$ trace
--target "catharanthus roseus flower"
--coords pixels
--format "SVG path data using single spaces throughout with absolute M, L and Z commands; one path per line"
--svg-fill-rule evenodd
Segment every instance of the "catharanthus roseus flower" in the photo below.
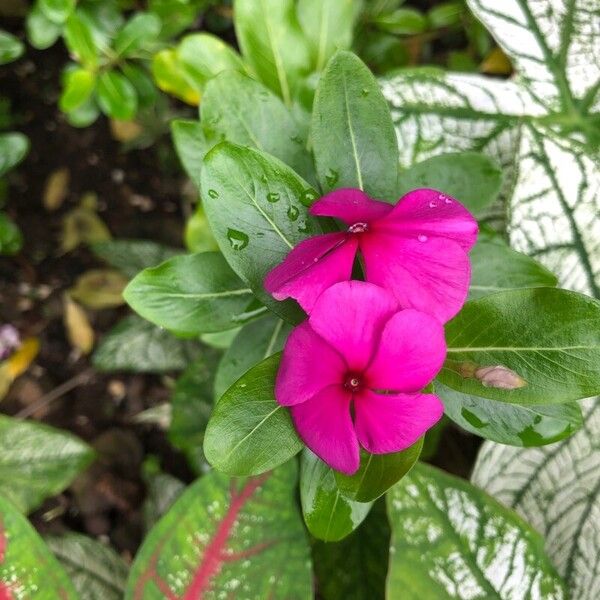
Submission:
M 356 253 L 359 249 L 364 262 L 365 279 L 391 291 L 402 308 L 415 308 L 435 316 L 443 322 L 455 316 L 466 300 L 470 278 L 470 263 L 467 253 L 477 240 L 477 220 L 457 201 L 433 189 L 417 189 L 407 194 L 394 206 L 371 198 L 358 189 L 341 189 L 330 193 L 318 200 L 310 209 L 311 214 L 338 218 L 348 226 L 347 231 L 316 236 L 301 242 L 288 255 L 285 260 L 268 274 L 265 280 L 265 289 L 279 301 L 292 296 L 309 313 L 320 294 L 333 284 L 350 278 Z
M 275 388 L 275 396 L 280 405 L 289 406 L 296 429 L 308 447 L 334 469 L 352 475 L 359 467 L 359 444 L 371 453 L 380 454 L 400 451 L 412 445 L 439 420 L 443 412 L 443 405 L 435 395 L 419 393 L 435 376 L 442 366 L 446 352 L 443 327 L 434 317 L 413 309 L 400 310 L 393 296 L 384 289 L 366 282 L 349 281 L 336 284 L 321 294 L 315 303 L 309 319 L 294 329 L 286 342 Z

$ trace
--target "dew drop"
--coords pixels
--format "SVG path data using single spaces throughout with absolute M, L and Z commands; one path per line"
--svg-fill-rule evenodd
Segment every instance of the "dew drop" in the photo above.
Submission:
M 261 180 L 263 183 L 267 183 L 268 182 L 268 178 L 266 174 L 263 173 L 261 176 Z
M 276 192 L 272 192 L 267 195 L 267 201 L 271 203 L 273 203 L 278 202 L 280 198 L 280 194 Z
M 219 195 L 217 191 L 213 189 L 209 189 L 208 192 L 208 196 L 214 199 L 215 198 L 219 197 Z
M 419 242 L 425 242 L 428 240 L 428 236 L 423 234 L 419 234 L 417 239 L 418 239 Z
M 301 222 L 298 227 L 298 231 L 302 233 L 307 233 L 309 230 L 309 226 L 307 222 Z
M 429 207 L 432 208 L 433 208 L 437 207 L 437 203 L 434 201 L 430 201 L 429 203 Z
M 335 170 L 331 168 L 329 168 L 325 175 L 326 182 L 328 186 L 333 187 L 337 182 L 339 178 L 339 173 Z
M 296 206 L 292 205 L 287 209 L 287 214 L 288 218 L 292 221 L 296 221 L 299 215 L 299 210 Z
M 363 88 L 361 91 L 361 95 L 364 97 L 368 96 L 369 94 L 369 90 L 367 88 Z
M 298 144 L 303 144 L 303 140 L 301 136 L 298 133 L 290 138 L 291 140 L 292 141 Z
M 233 250 L 242 250 L 248 245 L 249 241 L 248 235 L 240 231 L 229 228 L 227 232 L 227 237 Z
M 307 206 L 311 206 L 318 197 L 318 195 L 313 189 L 308 189 L 301 193 L 300 201 L 303 205 Z

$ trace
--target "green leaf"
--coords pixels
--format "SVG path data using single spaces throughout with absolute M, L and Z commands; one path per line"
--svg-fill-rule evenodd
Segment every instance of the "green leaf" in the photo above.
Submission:
M 168 247 L 150 240 L 122 239 L 116 239 L 93 243 L 91 248 L 95 255 L 120 271 L 128 278 L 132 278 L 142 270 L 159 264 L 183 253 L 182 249 Z
M 69 16 L 64 29 L 64 35 L 65 43 L 70 53 L 74 55 L 84 66 L 93 70 L 98 66 L 99 50 L 94 39 L 93 33 L 87 20 L 76 12 Z M 102 81 L 104 75 L 99 79 Z
M 160 89 L 181 99 L 188 104 L 195 105 L 199 104 L 200 94 L 189 82 L 187 76 L 179 62 L 176 50 L 169 48 L 161 51 L 155 54 L 152 60 L 152 74 L 157 84 Z
M 372 503 L 361 503 L 350 500 L 341 494 L 337 486 L 334 471 L 329 467 L 306 447 L 302 454 L 300 478 L 300 493 L 303 516 L 308 529 L 313 536 L 324 541 L 338 541 L 346 537 L 361 524 L 370 511 Z
M 577 293 L 550 288 L 536 288 L 501 292 L 467 302 L 458 316 L 446 325 L 447 359 L 438 377 L 443 384 L 463 393 L 518 404 L 551 404 L 572 401 L 594 395 L 600 391 L 600 343 L 597 333 L 600 322 L 600 302 Z
M 254 475 L 266 472 L 290 459 L 302 449 L 303 445 L 296 433 L 288 410 L 277 403 L 274 397 L 274 387 L 281 354 L 276 354 L 264 360 L 245 373 L 234 385 L 229 388 L 216 404 L 205 434 L 204 451 L 208 462 L 217 469 L 228 474 L 237 476 Z
M 36 4 L 45 16 L 51 21 L 59 25 L 64 24 L 74 9 L 76 4 L 76 0 L 37 0 Z
M 191 217 L 187 220 L 185 230 L 184 237 L 185 245 L 190 252 L 205 252 L 218 250 L 218 245 L 213 235 L 204 211 L 202 204 L 198 203 L 194 212 Z
M 428 21 L 431 28 L 436 28 L 451 27 L 460 24 L 465 12 L 464 3 L 461 1 L 447 1 L 431 7 L 427 14 Z
M 150 107 L 154 105 L 158 96 L 158 92 L 154 83 L 150 75 L 145 68 L 129 61 L 122 64 L 121 68 L 125 76 L 135 89 L 138 100 L 138 107 L 141 109 Z
M 23 237 L 19 228 L 4 212 L 0 211 L 0 255 L 12 255 L 16 254 L 21 250 L 23 242 Z
M 4 176 L 7 172 L 24 159 L 29 149 L 29 142 L 27 137 L 21 133 L 13 132 L 0 133 L 0 177 Z
M 204 435 L 213 407 L 213 397 L 214 375 L 222 352 L 208 348 L 204 348 L 201 354 L 195 361 L 190 364 L 177 381 L 171 398 L 172 416 L 168 435 L 172 444 L 184 452 L 195 472 L 199 474 L 206 470 L 208 465 L 204 456 L 203 447 Z
M 121 74 L 114 70 L 104 72 L 98 79 L 97 97 L 98 103 L 103 112 L 108 116 L 121 120 L 130 120 L 135 116 L 137 109 L 137 94 L 132 84 Z
M 245 60 L 261 81 L 282 98 L 286 105 L 290 106 L 299 86 L 302 77 L 308 74 L 311 62 L 308 42 L 299 25 L 296 14 L 295 0 L 234 0 L 234 22 L 238 41 Z
M 65 535 L 49 537 L 45 539 L 48 546 L 62 565 L 74 586 L 81 599 L 90 600 L 119 600 L 123 598 L 128 571 L 128 567 L 122 558 L 111 548 L 99 542 L 82 535 L 74 533 L 69 533 Z
M 87 102 L 94 91 L 96 84 L 96 74 L 92 71 L 81 68 L 76 68 L 66 72 L 64 76 L 62 95 L 59 100 L 59 107 L 64 112 L 71 112 Z
M 208 81 L 219 73 L 226 70 L 234 70 L 245 71 L 244 63 L 238 53 L 230 46 L 214 35 L 203 33 L 194 33 L 184 37 L 177 48 L 177 58 L 188 81 L 196 90 L 202 93 Z
M 438 382 L 435 386 L 436 393 L 444 403 L 446 415 L 464 429 L 482 437 L 504 444 L 515 446 L 539 446 L 556 442 L 571 435 L 583 425 L 581 411 L 577 403 L 570 403 L 551 405 L 540 405 L 522 406 L 460 393 Z
M 125 318 L 106 334 L 97 347 L 93 355 L 93 365 L 101 371 L 161 372 L 184 369 L 198 353 L 198 345 L 191 341 L 177 339 L 170 333 L 163 330 L 135 315 Z
M 408 8 L 401 8 L 392 12 L 379 16 L 373 21 L 376 26 L 383 31 L 397 35 L 412 35 L 420 33 L 426 30 L 428 24 L 427 19 L 419 10 Z
M 186 487 L 184 483 L 171 475 L 161 472 L 147 473 L 148 469 L 147 466 L 150 461 L 149 459 L 144 465 L 144 477 L 146 485 L 146 496 L 143 507 L 144 524 L 146 530 L 150 530 L 157 522 L 170 508 L 177 498 L 182 494 Z
M 242 146 L 249 146 L 268 153 L 281 160 L 310 182 L 315 180 L 314 169 L 303 132 L 291 113 L 279 98 L 267 88 L 242 73 L 229 71 L 220 74 L 207 84 L 201 107 L 201 117 L 208 139 L 214 143 L 223 139 Z
M 20 598 L 34 598 L 38 600 L 55 600 L 59 598 L 66 600 L 77 600 L 78 596 L 62 567 L 24 516 L 17 511 L 12 503 L 0 496 L 0 591 L 1 597 L 12 600 L 14 593 L 18 593 Z
M 457 199 L 473 213 L 478 216 L 491 204 L 497 199 L 502 183 L 502 172 L 496 163 L 487 156 L 473 152 L 451 153 L 436 156 L 421 162 L 399 175 L 399 189 L 397 195 L 399 197 L 416 188 L 434 188 Z
M 231 344 L 241 329 L 241 327 L 221 332 L 209 333 L 200 334 L 200 339 L 202 342 L 210 347 L 221 350 L 225 350 L 230 347 Z
M 313 560 L 318 590 L 323 600 L 368 600 L 383 599 L 385 595 L 385 583 L 388 567 L 388 552 L 390 537 L 390 531 L 386 512 L 385 501 L 382 499 L 376 502 L 361 526 L 349 536 L 340 542 L 328 543 L 317 541 L 313 544 Z
M 44 425 L 0 415 L 0 495 L 12 501 L 17 508 L 25 513 L 29 512 L 38 507 L 45 499 L 58 494 L 68 487 L 75 477 L 89 464 L 93 457 L 93 452 L 87 444 L 72 435 Z
M 215 379 L 215 398 L 219 398 L 245 373 L 252 367 L 275 353 L 280 352 L 291 329 L 289 325 L 273 315 L 266 315 L 251 323 L 246 324 L 237 335 L 219 363 Z
M 525 255 L 512 250 L 500 240 L 496 241 L 480 240 L 470 252 L 472 272 L 468 298 L 474 299 L 508 289 L 543 287 L 554 287 L 557 283 L 556 277 L 538 263 Z
M 204 130 L 204 125 L 198 121 L 176 119 L 171 122 L 171 131 L 173 140 L 177 154 L 186 173 L 199 190 L 200 186 L 200 178 L 202 163 L 204 157 L 212 145 L 208 143 Z
M 63 29 L 61 25 L 55 23 L 48 19 L 36 3 L 28 13 L 26 19 L 26 24 L 27 36 L 29 41 L 33 47 L 39 50 L 47 49 L 54 44 L 61 34 Z
M 464 599 L 471 598 L 513 600 L 529 598 L 566 598 L 563 584 L 543 550 L 543 538 L 515 514 L 467 482 L 420 463 L 387 497 L 392 536 L 387 592 L 388 597 L 396 597 L 399 592 L 408 600 L 423 598 L 430 600 Z
M 224 142 L 212 149 L 204 159 L 201 188 L 205 211 L 214 235 L 225 258 L 235 272 L 253 291 L 260 301 L 287 320 L 298 322 L 304 315 L 294 301 L 277 302 L 263 289 L 263 281 L 268 272 L 282 261 L 289 251 L 299 242 L 322 231 L 320 223 L 308 213 L 307 208 L 319 195 L 291 169 L 273 157 L 258 151 Z
M 116 54 L 122 56 L 128 56 L 134 54 L 145 46 L 155 41 L 159 34 L 161 29 L 161 23 L 159 18 L 155 15 L 150 13 L 139 12 L 134 15 L 116 35 L 113 45 L 113 49 Z
M 359 469 L 355 474 L 350 476 L 337 472 L 335 474 L 337 485 L 342 494 L 352 500 L 363 502 L 374 501 L 408 473 L 418 459 L 423 445 L 423 440 L 421 439 L 405 450 L 400 452 L 380 455 L 370 454 L 363 450 L 361 452 L 361 463 Z
M 92 96 L 88 101 L 72 111 L 66 114 L 67 121 L 74 127 L 82 128 L 87 127 L 96 121 L 100 114 L 100 112 L 94 98 Z
M 0 65 L 3 65 L 12 62 L 21 56 L 24 52 L 25 48 L 22 42 L 15 36 L 7 32 L 0 30 Z
M 358 57 L 348 52 L 338 52 L 329 62 L 320 80 L 315 98 L 311 129 L 318 177 L 324 192 L 329 192 L 333 189 L 347 187 L 360 188 L 373 197 L 389 201 L 396 200 L 398 161 L 397 141 L 388 108 L 374 77 Z
M 297 476 L 295 462 L 291 460 L 287 465 L 254 479 L 232 480 L 217 472 L 209 473 L 190 486 L 152 530 L 142 546 L 132 568 L 125 599 L 202 598 L 209 589 L 209 596 L 230 595 L 234 597 L 310 600 L 313 594 L 309 548 L 294 500 L 294 490 Z
M 161 327 L 187 335 L 193 335 L 206 332 L 217 332 L 234 328 L 251 319 L 258 311 L 247 310 L 254 298 L 251 290 L 245 286 L 229 267 L 220 252 L 206 252 L 189 255 L 176 256 L 155 267 L 148 268 L 137 274 L 127 286 L 123 294 L 126 301 L 135 311 L 148 320 Z
M 584 427 L 572 436 L 559 443 L 541 448 L 521 449 L 485 442 L 479 453 L 472 477 L 473 483 L 482 487 L 504 504 L 514 509 L 543 536 L 546 550 L 557 570 L 564 578 L 571 597 L 580 600 L 595 600 L 600 583 L 600 573 L 597 558 L 600 551 L 600 522 L 597 515 L 600 508 L 600 471 L 596 468 L 600 458 L 600 402 L 597 398 L 584 401 Z
M 359 11 L 356 3 L 345 0 L 299 0 L 297 6 L 298 17 L 304 33 L 310 45 L 312 60 L 312 70 L 321 71 L 335 51 L 348 49 L 352 46 L 353 30 Z

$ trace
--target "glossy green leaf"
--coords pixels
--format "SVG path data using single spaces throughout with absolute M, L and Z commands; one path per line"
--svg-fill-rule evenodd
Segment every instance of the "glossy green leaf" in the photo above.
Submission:
M 222 254 L 217 251 L 188 255 L 176 256 L 155 267 L 148 268 L 137 274 L 123 292 L 123 296 L 129 305 L 143 317 L 161 327 L 189 335 L 207 332 L 216 332 L 234 328 L 250 319 L 258 312 L 247 310 L 254 298 L 252 292 L 229 267 Z
M 100 115 L 100 111 L 94 98 L 90 98 L 88 101 L 72 111 L 66 114 L 66 118 L 71 126 L 81 128 L 87 127 L 96 121 L 96 120 Z
M 155 41 L 159 34 L 161 29 L 161 24 L 160 20 L 155 14 L 139 12 L 133 16 L 117 34 L 113 44 L 113 49 L 118 55 L 127 56 L 133 54 L 147 45 Z
M 558 443 L 541 448 L 521 449 L 485 441 L 477 458 L 472 478 L 473 483 L 481 487 L 504 504 L 514 509 L 543 536 L 546 550 L 557 570 L 565 579 L 571 598 L 579 600 L 596 600 L 600 587 L 600 567 L 598 560 L 600 549 L 600 472 L 597 466 L 600 460 L 600 400 L 595 398 L 581 402 L 584 414 L 584 426 L 572 436 Z
M 372 503 L 362 503 L 351 500 L 341 494 L 337 486 L 334 471 L 329 467 L 306 447 L 302 454 L 300 477 L 300 493 L 303 516 L 308 529 L 313 536 L 324 541 L 338 541 L 346 537 L 361 524 L 371 509 Z
M 509 289 L 544 287 L 553 287 L 557 285 L 557 278 L 550 272 L 534 260 L 525 255 L 510 249 L 502 240 L 480 240 L 470 252 L 472 273 L 469 294 L 469 299 L 476 299 L 497 292 Z
M 282 261 L 287 254 L 297 243 L 310 236 L 322 233 L 321 224 L 307 212 L 307 208 L 317 197 L 317 193 L 291 169 L 273 157 L 258 151 L 224 142 L 212 149 L 204 159 L 201 188 L 205 211 L 214 235 L 225 258 L 235 272 L 253 291 L 260 301 L 287 320 L 299 322 L 303 315 L 296 303 L 291 301 L 281 302 L 276 301 L 263 289 L 263 281 L 268 272 Z
M 385 598 L 385 583 L 388 568 L 390 533 L 384 498 L 376 502 L 363 523 L 348 537 L 338 543 L 328 543 L 317 541 L 313 544 L 313 560 L 318 589 L 323 600 L 377 600 Z
M 303 34 L 298 22 L 294 0 L 234 0 L 234 22 L 238 41 L 245 60 L 261 81 L 281 97 L 286 105 L 290 106 L 303 76 L 307 75 L 310 67 L 310 51 L 307 39 Z
M 202 93 L 208 81 L 219 73 L 226 70 L 235 70 L 244 71 L 245 67 L 239 54 L 229 45 L 216 36 L 206 33 L 194 33 L 184 37 L 177 48 L 177 54 L 178 60 L 190 84 Z
M 85 66 L 93 70 L 98 65 L 99 51 L 96 45 L 93 33 L 87 20 L 76 12 L 69 16 L 64 31 L 64 35 L 65 43 L 70 53 L 74 55 Z
M 71 434 L 40 424 L 0 415 L 0 495 L 12 501 L 19 510 L 26 513 L 36 508 L 47 498 L 58 494 L 68 487 L 75 477 L 89 464 L 93 457 L 93 452 L 89 446 Z
M 110 547 L 88 537 L 74 533 L 69 533 L 65 535 L 49 537 L 45 539 L 48 546 L 62 565 L 78 594 L 80 599 L 91 600 L 122 600 L 125 589 L 125 585 L 128 573 L 128 568 L 124 560 Z
M 0 30 L 0 65 L 3 65 L 12 62 L 21 56 L 25 49 L 23 43 L 15 36 L 7 32 Z
M 399 175 L 399 188 L 397 196 L 400 197 L 411 190 L 419 188 L 434 188 L 457 199 L 475 215 L 479 215 L 498 197 L 502 184 L 502 172 L 495 162 L 485 155 L 473 152 L 449 153 L 433 157 L 417 164 Z
M 246 325 L 241 329 L 224 355 L 219 364 L 215 379 L 215 396 L 218 400 L 238 379 L 252 367 L 275 353 L 280 352 L 291 329 L 288 324 L 271 314 Z
M 356 3 L 351 0 L 299 0 L 297 6 L 298 17 L 304 33 L 310 45 L 312 60 L 312 70 L 321 71 L 335 51 L 348 49 L 352 46 L 353 30 L 359 10 Z
M 116 119 L 123 120 L 130 120 L 135 116 L 137 109 L 137 94 L 132 84 L 121 74 L 113 69 L 105 72 L 99 77 L 97 91 L 97 100 L 100 107 L 105 114 Z
M 248 371 L 229 388 L 216 404 L 205 434 L 204 451 L 208 462 L 217 470 L 236 476 L 254 475 L 263 473 L 287 461 L 301 450 L 303 445 L 296 433 L 288 410 L 277 403 L 274 397 L 274 387 L 281 354 L 276 354 L 264 360 Z
M 64 112 L 70 112 L 78 108 L 89 100 L 96 86 L 96 74 L 92 71 L 81 68 L 76 68 L 66 72 L 64 76 L 63 88 L 59 102 L 60 109 Z
M 311 564 L 308 544 L 295 503 L 294 490 L 297 476 L 295 462 L 291 460 L 287 465 L 256 478 L 234 481 L 217 472 L 209 473 L 190 486 L 152 530 L 144 542 L 133 565 L 125 596 L 126 600 L 158 600 L 164 598 L 198 598 L 222 595 L 257 600 L 267 598 L 308 600 L 312 597 Z
M 141 109 L 148 108 L 154 105 L 158 96 L 158 91 L 152 78 L 146 68 L 132 62 L 132 61 L 122 63 L 121 67 L 124 75 L 134 88 L 138 99 L 138 107 Z
M 354 54 L 347 52 L 338 52 L 329 62 L 320 80 L 315 98 L 311 129 L 317 172 L 323 191 L 346 187 L 360 188 L 373 197 L 389 201 L 396 201 L 398 161 L 398 146 L 389 110 L 376 81 L 367 67 Z
M 381 30 L 397 35 L 412 35 L 422 33 L 428 26 L 427 18 L 418 10 L 410 8 L 401 8 L 391 12 L 381 15 L 374 20 L 374 24 Z
M 562 581 L 556 573 L 543 549 L 543 539 L 516 514 L 467 482 L 420 463 L 387 496 L 392 538 L 386 598 L 412 600 L 483 599 L 522 600 L 529 598 L 548 598 L 563 600 L 566 596 Z
M 17 253 L 21 250 L 23 242 L 23 237 L 19 228 L 4 212 L 0 211 L 0 255 L 13 255 Z
M 36 3 L 28 13 L 26 19 L 26 27 L 28 40 L 34 48 L 41 50 L 48 48 L 54 44 L 62 33 L 62 26 L 51 21 L 41 10 Z
M 132 278 L 142 270 L 154 266 L 183 253 L 183 249 L 172 248 L 150 240 L 134 239 L 115 239 L 94 243 L 91 247 L 94 254 L 123 273 L 127 277 Z
M 206 470 L 208 466 L 203 451 L 203 444 L 205 432 L 213 407 L 213 392 L 215 372 L 221 355 L 220 351 L 204 347 L 199 357 L 191 363 L 177 380 L 171 399 L 171 422 L 168 435 L 171 443 L 185 453 L 192 468 L 199 474 Z
M 462 1 L 451 0 L 434 6 L 428 11 L 427 16 L 431 28 L 451 27 L 460 24 L 461 20 L 464 16 L 465 11 L 464 4 Z
M 26 136 L 17 132 L 0 133 L 0 178 L 4 175 L 11 169 L 24 159 L 29 149 L 29 142 Z
M 421 439 L 412 446 L 401 452 L 380 455 L 370 454 L 363 450 L 361 452 L 361 461 L 359 469 L 355 474 L 350 476 L 337 472 L 335 474 L 338 487 L 344 496 L 352 500 L 363 502 L 374 501 L 408 473 L 418 459 L 423 446 L 423 440 Z
M 460 393 L 438 382 L 435 387 L 436 393 L 444 403 L 445 414 L 464 429 L 482 437 L 504 444 L 516 446 L 540 446 L 553 443 L 571 435 L 583 425 L 580 407 L 577 403 L 569 403 L 550 405 L 533 405 L 525 406 L 497 401 Z
M 78 596 L 62 567 L 24 516 L 18 512 L 12 503 L 0 496 L 0 597 L 9 600 L 16 598 L 34 598 L 38 600 L 77 600 Z
M 597 333 L 600 322 L 600 302 L 574 292 L 550 288 L 536 288 L 501 292 L 468 302 L 456 318 L 446 325 L 447 359 L 438 378 L 444 384 L 462 393 L 518 404 L 552 404 L 576 400 L 600 393 L 600 342 Z
M 213 235 L 204 211 L 202 204 L 198 203 L 194 212 L 188 219 L 185 226 L 184 239 L 186 247 L 190 252 L 205 252 L 218 250 L 218 245 Z
M 206 154 L 212 145 L 207 141 L 204 129 L 204 125 L 198 121 L 178 119 L 171 121 L 171 131 L 173 140 L 177 154 L 186 173 L 199 190 L 200 186 L 200 177 L 203 159 Z
M 225 350 L 230 347 L 231 344 L 241 329 L 241 327 L 221 332 L 209 333 L 204 333 L 200 335 L 200 340 L 210 347 L 221 350 Z
M 102 338 L 93 355 L 93 365 L 101 371 L 163 372 L 174 370 L 182 370 L 197 356 L 199 347 L 195 342 L 191 341 L 178 339 L 170 333 L 135 315 L 131 315 L 121 321 Z
M 295 121 L 291 113 L 279 98 L 266 87 L 242 73 L 229 71 L 222 73 L 210 81 L 207 85 L 201 107 L 201 116 L 208 139 L 214 143 L 223 139 L 242 146 L 249 146 L 268 153 L 281 160 L 312 184 L 315 180 L 314 169 L 304 136 L 299 125 Z
M 43 14 L 52 22 L 60 25 L 64 23 L 72 12 L 76 4 L 76 0 L 37 0 L 37 5 Z

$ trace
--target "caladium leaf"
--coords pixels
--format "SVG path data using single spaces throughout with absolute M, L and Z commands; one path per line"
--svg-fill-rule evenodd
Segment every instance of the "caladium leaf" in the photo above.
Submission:
M 19 598 L 34 598 L 41 600 L 77 600 L 78 596 L 62 567 L 27 520 L 15 507 L 11 502 L 0 496 L 0 598 L 8 600 Z
M 541 448 L 518 449 L 485 441 L 478 457 L 471 480 L 506 505 L 512 507 L 544 537 L 546 551 L 559 572 L 564 578 L 571 597 L 580 600 L 595 600 L 600 593 L 600 565 L 598 558 L 600 550 L 600 472 L 597 467 L 600 460 L 600 400 L 592 399 L 584 402 L 584 426 L 575 434 L 562 442 Z
M 310 533 L 317 538 L 326 541 L 337 541 L 347 536 L 362 523 L 371 508 L 372 503 L 362 503 L 353 501 L 342 495 L 338 488 L 333 470 L 307 448 L 302 453 L 300 477 L 300 491 L 302 510 L 305 522 Z
M 542 537 L 516 514 L 467 482 L 420 463 L 387 495 L 389 519 L 392 530 L 391 556 L 387 587 L 389 597 L 424 598 L 433 600 L 462 599 L 480 599 L 525 600 L 529 598 L 549 598 L 560 600 L 566 598 L 563 584 L 544 552 Z
M 91 448 L 78 438 L 68 433 L 40 424 L 0 415 L 0 494 L 12 502 L 20 510 L 26 513 L 36 508 L 47 498 L 62 492 L 72 481 L 93 459 L 94 454 Z
M 125 598 L 140 600 L 166 598 L 195 598 L 227 596 L 259 600 L 266 598 L 307 600 L 312 598 L 312 581 L 309 548 L 294 499 L 294 491 L 297 474 L 294 460 L 276 470 L 251 479 L 233 480 L 217 472 L 210 473 L 190 486 L 148 535 L 133 565 Z
M 61 563 L 82 600 L 122 600 L 128 573 L 128 568 L 124 560 L 111 548 L 99 542 L 85 536 L 73 533 L 65 535 L 49 537 L 45 540 L 48 546 Z

